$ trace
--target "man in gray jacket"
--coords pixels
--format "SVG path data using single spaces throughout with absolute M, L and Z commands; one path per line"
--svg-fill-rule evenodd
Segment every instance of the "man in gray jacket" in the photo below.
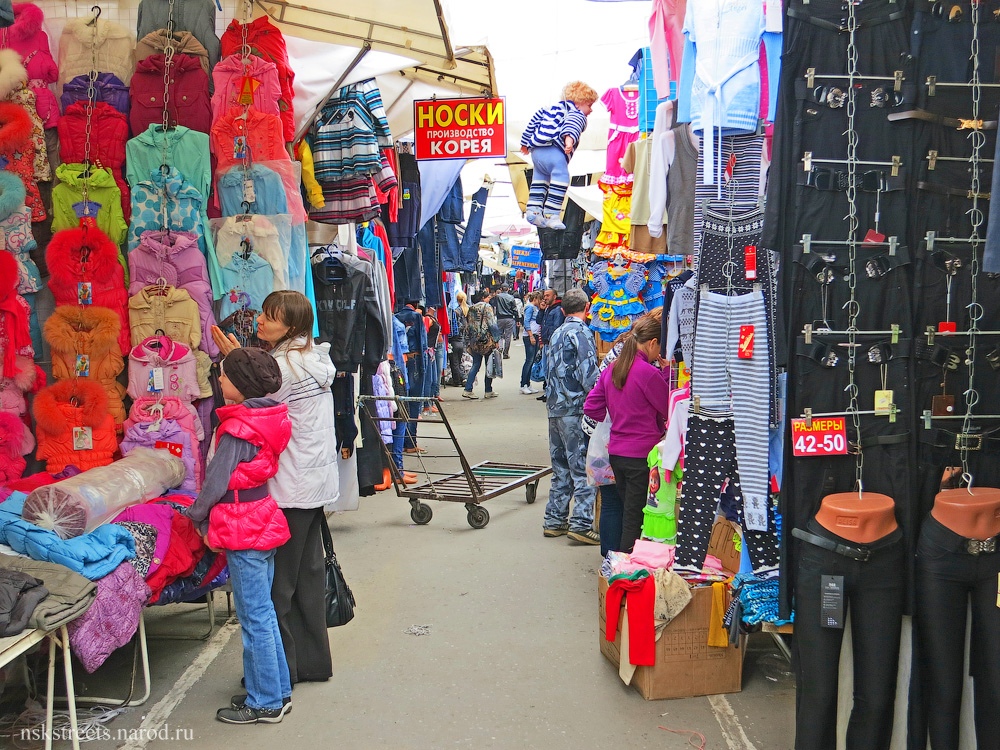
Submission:
M 501 348 L 504 359 L 509 359 L 509 352 L 518 317 L 517 300 L 509 292 L 509 286 L 505 284 L 500 286 L 500 292 L 492 298 L 491 302 L 495 311 L 502 339 Z

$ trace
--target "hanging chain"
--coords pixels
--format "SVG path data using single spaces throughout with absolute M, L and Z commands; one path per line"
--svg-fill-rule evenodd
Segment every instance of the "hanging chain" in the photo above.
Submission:
M 856 487 L 860 497 L 863 491 L 864 454 L 861 448 L 861 423 L 858 385 L 856 380 L 858 319 L 860 311 L 860 305 L 857 298 L 857 238 L 859 225 L 857 201 L 857 152 L 859 140 L 856 125 L 857 91 L 855 82 L 858 76 L 858 52 L 856 39 L 857 25 L 856 4 L 851 0 L 847 0 L 848 15 L 847 20 L 848 42 L 847 52 L 848 72 L 848 89 L 846 110 L 848 121 L 846 133 L 848 177 L 846 194 L 849 206 L 847 243 L 849 258 L 848 280 L 850 297 L 844 306 L 848 313 L 847 335 L 848 339 L 848 369 L 849 381 L 846 390 L 849 397 L 848 411 L 851 417 L 855 435 L 858 442 L 855 452 L 856 458 Z
M 84 171 L 81 186 L 81 195 L 83 204 L 84 216 L 90 217 L 89 187 L 90 181 L 91 153 L 92 115 L 96 102 L 96 82 L 98 75 L 97 45 L 98 21 L 95 17 L 93 25 L 91 45 L 91 68 L 88 74 L 87 102 L 85 112 Z
M 979 333 L 979 324 L 984 315 L 984 310 L 978 299 L 978 276 L 980 268 L 980 254 L 983 244 L 980 232 L 985 219 L 983 211 L 980 207 L 980 175 L 981 151 L 987 141 L 980 123 L 969 135 L 972 145 L 972 154 L 970 160 L 972 172 L 971 188 L 972 206 L 968 213 L 971 223 L 970 241 L 972 253 L 970 268 L 971 284 L 971 301 L 968 306 L 969 316 L 968 343 L 966 351 L 966 363 L 968 370 L 968 387 L 965 393 L 966 409 L 962 425 L 962 437 L 960 443 L 960 451 L 964 482 L 971 493 L 973 479 L 969 470 L 969 441 L 967 436 L 972 429 L 973 411 L 979 400 L 979 394 L 975 387 L 976 344 Z M 981 2 L 974 0 L 971 4 L 972 36 L 970 55 L 972 63 L 972 121 L 978 124 L 980 116 L 981 95 L 979 26 Z

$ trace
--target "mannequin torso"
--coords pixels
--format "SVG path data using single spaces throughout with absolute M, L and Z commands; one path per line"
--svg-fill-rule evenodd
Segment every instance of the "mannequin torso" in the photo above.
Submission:
M 815 517 L 815 521 L 830 532 L 859 544 L 870 544 L 883 538 L 896 530 L 897 524 L 894 513 L 895 504 L 891 498 L 883 494 L 850 492 L 830 494 L 823 498 L 820 508 Z
M 971 491 L 965 488 L 944 490 L 936 496 L 931 515 L 941 524 L 962 537 L 981 540 L 1000 535 L 1000 489 L 974 487 Z

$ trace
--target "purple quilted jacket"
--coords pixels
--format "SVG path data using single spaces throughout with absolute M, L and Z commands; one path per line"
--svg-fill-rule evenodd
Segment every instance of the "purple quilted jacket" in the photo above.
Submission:
M 185 467 L 185 477 L 180 489 L 197 491 L 200 486 L 200 478 L 197 474 L 195 452 L 197 445 L 192 446 L 191 433 L 185 430 L 175 420 L 163 419 L 158 425 L 154 422 L 142 424 L 134 424 L 127 429 L 120 447 L 122 455 L 126 456 L 137 447 L 155 448 L 158 442 L 170 443 L 182 446 L 180 457 Z

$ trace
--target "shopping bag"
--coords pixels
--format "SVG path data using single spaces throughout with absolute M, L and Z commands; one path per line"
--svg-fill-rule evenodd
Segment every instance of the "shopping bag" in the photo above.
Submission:
M 545 348 L 541 348 L 538 352 L 532 365 L 530 373 L 530 379 L 535 382 L 542 382 L 546 380 L 546 372 L 547 370 Z
M 486 368 L 486 377 L 493 379 L 502 378 L 503 374 L 502 355 L 500 349 L 495 349 L 491 354 L 487 355 Z
M 615 478 L 610 465 L 608 447 L 610 436 L 610 418 L 606 418 L 604 422 L 598 423 L 590 439 L 586 457 L 586 474 L 588 486 L 603 486 L 615 483 Z
M 335 554 L 329 529 L 325 517 L 321 525 L 325 557 L 326 590 L 325 595 L 326 619 L 328 628 L 344 625 L 354 618 L 355 601 L 354 596 L 344 577 Z

